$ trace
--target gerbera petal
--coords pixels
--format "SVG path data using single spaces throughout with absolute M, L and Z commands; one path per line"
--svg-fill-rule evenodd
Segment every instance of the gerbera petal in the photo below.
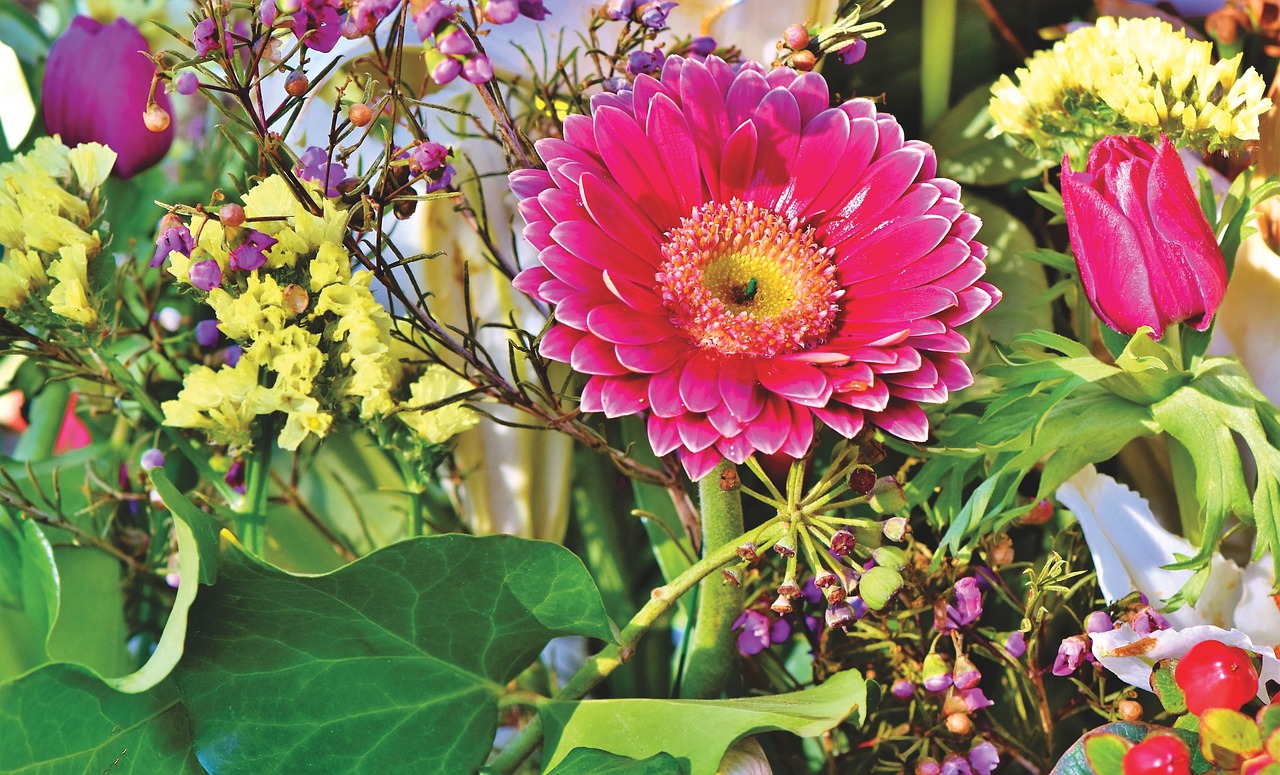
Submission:
M 650 378 L 649 391 L 650 403 L 654 414 L 672 419 L 687 412 L 679 391 L 680 376 L 684 368 L 684 364 L 680 363 L 665 371 L 655 374 Z
M 895 206 L 903 194 L 914 181 L 924 162 L 925 153 L 915 148 L 904 148 L 877 159 L 867 170 L 864 176 L 865 182 L 850 194 L 844 205 L 826 221 L 827 225 L 824 230 L 828 239 L 837 242 L 881 220 L 886 220 L 885 210 Z
M 804 210 L 804 214 L 810 216 L 840 209 L 847 200 L 851 191 L 861 183 L 865 172 L 875 154 L 878 141 L 878 134 L 874 120 L 865 117 L 850 119 L 848 137 L 843 148 L 833 160 L 832 168 L 841 171 L 839 175 L 833 174 L 828 184 L 820 190 Z
M 723 400 L 718 388 L 718 365 L 704 354 L 698 354 L 691 358 L 682 372 L 679 385 L 680 395 L 688 411 L 702 413 L 708 412 Z
M 603 304 L 591 309 L 587 316 L 587 329 L 603 340 L 616 344 L 633 345 L 646 345 L 672 338 L 678 334 L 666 316 L 643 316 L 624 306 L 615 304 Z
M 659 229 L 666 229 L 678 222 L 680 214 L 674 207 L 675 196 L 665 172 L 661 167 L 651 143 L 633 117 L 611 108 L 595 111 L 595 138 L 604 161 L 614 179 L 655 223 Z
M 945 333 L 915 338 L 912 339 L 912 345 L 921 349 L 947 353 L 967 353 L 971 349 L 968 340 L 961 334 L 954 330 L 950 330 Z
M 782 447 L 791 431 L 791 414 L 788 403 L 780 397 L 770 396 L 765 402 L 759 415 L 749 424 L 744 433 L 748 441 L 759 451 L 765 454 L 774 454 Z
M 939 375 L 940 380 L 951 391 L 957 391 L 971 386 L 974 381 L 972 372 L 964 360 L 954 355 L 947 354 L 932 356 Z
M 995 300 L 987 291 L 976 285 L 962 291 L 958 295 L 959 302 L 956 308 L 943 314 L 943 321 L 954 328 L 969 322 L 982 313 L 994 306 Z
M 877 380 L 864 390 L 838 394 L 835 399 L 850 406 L 870 412 L 878 412 L 884 410 L 890 398 L 890 393 L 887 385 L 883 381 Z
M 728 126 L 735 129 L 748 119 L 764 98 L 769 89 L 765 77 L 753 70 L 743 70 L 734 80 L 725 99 L 725 105 L 728 116 Z
M 681 93 L 683 104 L 691 107 L 685 114 L 697 150 L 699 162 L 697 169 L 702 173 L 709 191 L 719 192 L 719 171 L 722 146 L 729 133 L 727 113 L 724 104 L 723 96 L 706 68 L 699 62 L 690 62 L 681 79 Z
M 509 176 L 509 184 L 513 194 L 520 199 L 535 197 L 544 190 L 553 185 L 550 175 L 545 170 L 535 169 L 519 169 L 512 172 Z M 585 118 L 578 115 L 577 118 Z
M 682 443 L 679 435 L 677 422 L 673 419 L 651 414 L 648 419 L 647 426 L 647 432 L 649 440 L 655 454 L 660 457 L 667 455 L 679 448 Z
M 539 298 L 538 286 L 552 278 L 550 272 L 541 266 L 534 266 L 524 270 L 513 279 L 512 284 L 515 289 L 525 294 Z
M 557 224 L 550 233 L 555 242 L 576 257 L 589 264 L 612 271 L 639 282 L 651 282 L 655 266 L 650 259 L 630 250 L 609 237 L 593 223 L 577 221 Z
M 833 148 L 845 148 L 849 134 L 849 119 L 842 111 L 831 109 L 822 112 L 808 122 L 803 131 L 794 161 L 793 177 L 789 186 L 779 198 L 777 208 L 789 217 L 799 217 L 804 210 L 823 189 L 838 168 L 830 162 Z
M 712 448 L 699 452 L 682 452 L 679 458 L 682 465 L 691 480 L 698 481 L 710 474 L 721 461 L 722 457 L 718 450 Z
M 910 266 L 934 250 L 946 237 L 951 225 L 946 219 L 935 216 L 919 216 L 878 232 L 839 257 L 838 264 L 842 285 L 847 287 L 872 280 L 868 285 L 880 292 L 903 287 L 910 282 L 901 278 L 901 274 L 910 272 Z M 889 284 L 882 285 L 880 281 L 887 279 Z M 898 283 L 891 282 L 897 276 Z M 850 289 L 853 294 L 859 291 Z
M 814 438 L 814 426 L 810 408 L 792 405 L 791 410 L 793 416 L 790 425 L 790 431 L 779 451 L 799 460 L 807 455 Z
M 757 147 L 757 131 L 753 123 L 745 123 L 732 133 L 724 145 L 719 172 L 721 201 L 729 201 L 735 199 L 745 199 L 751 182 Z
M 813 414 L 825 425 L 846 438 L 852 438 L 860 432 L 864 425 L 864 419 L 863 412 L 856 408 L 838 403 L 834 401 L 825 407 L 812 409 Z
M 543 336 L 539 344 L 539 351 L 544 357 L 563 362 L 568 362 L 571 358 L 572 350 L 581 339 L 588 334 L 561 324 L 555 324 Z
M 698 452 L 710 447 L 719 439 L 720 435 L 705 416 L 687 413 L 676 418 L 679 434 L 685 447 L 691 451 Z
M 847 114 L 852 119 L 864 118 L 873 119 L 878 115 L 874 103 L 868 99 L 853 99 L 842 104 L 838 107 Z
M 715 448 L 725 459 L 737 465 L 744 464 L 754 451 L 743 435 L 739 434 L 718 441 Z
M 570 114 L 563 119 L 563 135 L 566 142 L 583 149 L 595 156 L 600 156 L 595 141 L 592 122 L 589 117 L 579 114 Z M 526 196 L 515 191 L 514 185 L 512 190 L 518 196 Z
M 790 84 L 788 88 L 794 96 L 799 106 L 802 124 L 807 125 L 813 118 L 830 107 L 830 96 L 828 87 L 824 78 L 817 73 L 809 72 L 801 75 Z
M 932 286 L 926 286 L 875 296 L 854 297 L 851 293 L 847 298 L 847 304 L 853 305 L 859 318 L 879 321 L 910 320 L 931 316 L 956 305 L 958 301 L 956 294 L 948 289 Z
M 661 342 L 641 345 L 626 345 L 620 344 L 615 347 L 615 353 L 620 363 L 632 371 L 649 374 L 654 374 L 665 371 L 680 361 L 688 352 L 688 344 L 678 339 L 669 339 Z
M 642 256 L 657 259 L 660 246 L 658 228 L 632 203 L 625 200 L 623 193 L 612 184 L 593 174 L 584 174 L 580 180 L 582 203 L 591 217 L 609 237 Z
M 689 213 L 698 205 L 706 201 L 707 193 L 700 173 L 698 149 L 685 119 L 674 102 L 664 94 L 656 97 L 648 113 L 647 132 L 652 139 L 668 175 L 672 181 L 678 198 L 677 205 L 681 213 Z
M 795 402 L 811 406 L 821 406 L 826 404 L 832 394 L 832 387 L 821 369 L 803 363 L 776 361 L 762 366 L 758 371 L 760 383 L 771 392 Z
M 881 373 L 890 384 L 893 391 L 896 386 L 919 388 L 930 387 L 939 382 L 939 375 L 932 361 L 920 357 L 918 365 L 914 365 L 910 370 L 891 374 Z M 919 353 L 913 348 L 907 348 L 910 352 Z
M 928 439 L 929 431 L 927 417 L 921 408 L 912 402 L 894 400 L 884 410 L 872 416 L 872 422 L 885 431 L 906 441 L 923 442 Z
M 658 80 L 647 74 L 639 74 L 632 83 L 635 119 L 639 126 L 646 126 L 653 98 L 660 94 L 669 94 L 665 86 Z
M 739 365 L 733 365 L 720 370 L 718 381 L 721 395 L 728 409 L 741 421 L 748 422 L 758 416 L 764 404 L 765 394 L 758 384 L 754 364 L 744 363 Z
M 792 176 L 793 159 L 799 144 L 801 124 L 799 108 L 791 92 L 784 89 L 775 89 L 767 94 L 750 119 L 756 127 L 758 139 L 750 187 L 747 192 L 748 199 L 763 207 L 772 208 L 777 202 L 779 196 Z
M 603 410 L 607 417 L 614 418 L 640 413 L 648 408 L 647 387 L 647 378 L 631 376 L 611 379 L 605 384 L 602 395 Z
M 614 376 L 628 374 L 629 370 L 618 361 L 611 345 L 594 336 L 588 335 L 578 341 L 573 348 L 569 362 L 574 369 L 587 374 L 605 376 Z
M 717 433 L 724 437 L 734 436 L 741 432 L 742 424 L 728 409 L 723 403 L 706 414 L 707 418 Z

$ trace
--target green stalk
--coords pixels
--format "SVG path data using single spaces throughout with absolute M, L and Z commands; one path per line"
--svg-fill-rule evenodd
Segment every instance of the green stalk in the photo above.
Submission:
M 721 695 L 738 657 L 730 624 L 742 611 L 743 599 L 742 590 L 717 576 L 711 576 L 700 583 L 698 598 L 698 606 L 694 628 L 690 636 L 690 650 L 680 685 L 680 697 L 687 699 L 715 699 Z M 726 490 L 720 486 L 726 472 L 736 473 L 735 465 L 723 460 L 711 473 L 701 479 L 698 484 L 701 509 L 702 543 L 704 555 L 730 541 L 744 530 L 740 487 L 736 485 Z
M 247 463 L 246 478 L 246 493 L 235 513 L 237 523 L 236 528 L 245 548 L 255 555 L 261 557 L 265 548 L 265 533 L 266 507 L 270 478 L 271 459 L 274 448 L 273 434 L 269 432 L 257 444 Z
M 737 557 L 737 547 L 749 540 L 761 546 L 774 542 L 784 533 L 780 518 L 776 517 L 746 534 L 736 536 L 713 551 L 704 549 L 704 557 L 666 585 L 653 590 L 648 601 L 622 631 L 616 645 L 609 645 L 588 660 L 555 696 L 553 700 L 570 701 L 580 699 L 616 670 L 632 658 L 638 642 L 653 624 L 698 583 Z M 488 772 L 511 773 L 541 744 L 543 735 L 541 717 L 534 716 L 514 740 L 484 769 Z
M 922 15 L 922 56 L 921 60 L 922 120 L 923 128 L 927 131 L 932 129 L 946 112 L 949 106 L 954 52 L 957 0 L 924 0 Z
M 38 461 L 47 459 L 53 456 L 70 400 L 71 391 L 68 381 L 49 382 L 31 401 L 30 424 L 26 432 L 21 435 L 12 457 L 19 461 Z

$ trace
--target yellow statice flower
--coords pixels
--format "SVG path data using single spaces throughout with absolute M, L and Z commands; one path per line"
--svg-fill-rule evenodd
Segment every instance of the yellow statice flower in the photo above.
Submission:
M 367 419 L 392 412 L 395 404 L 391 394 L 400 381 L 400 367 L 391 353 L 392 320 L 385 308 L 375 299 L 369 289 L 371 276 L 366 272 L 358 272 L 348 282 L 329 285 L 321 290 L 314 311 L 317 316 L 332 312 L 338 320 L 326 329 L 326 338 L 335 343 L 344 343 L 339 357 L 346 376 L 339 389 L 345 396 L 360 399 L 360 418 Z
M 13 249 L 6 252 L 3 262 L 0 262 L 0 309 L 15 309 L 24 303 L 31 292 L 48 284 L 48 278 L 43 261 L 37 252 Z
M 278 243 L 266 252 L 267 269 L 294 266 L 299 256 L 314 252 L 326 243 L 340 246 L 345 235 L 348 212 L 337 208 L 333 201 L 323 196 L 319 184 L 309 181 L 304 183 L 314 200 L 321 208 L 321 215 L 312 214 L 298 201 L 282 177 L 273 175 L 260 182 L 244 196 L 244 209 L 248 219 L 266 219 L 252 221 L 252 227 L 276 239 Z
M 105 182 L 115 163 L 117 156 L 116 152 L 99 143 L 84 143 L 70 150 L 67 156 L 70 167 L 75 174 L 77 184 L 81 195 L 87 199 Z
M 1017 83 L 1006 74 L 993 87 L 989 110 L 994 122 L 993 133 L 1008 133 L 1027 156 L 1059 162 L 1065 154 L 1082 161 L 1096 141 L 1107 135 L 1135 135 L 1155 144 L 1162 132 L 1178 146 L 1210 151 L 1240 149 L 1246 142 L 1258 139 L 1258 117 L 1270 108 L 1261 76 L 1252 67 L 1239 76 L 1240 55 L 1214 63 L 1210 42 L 1192 40 L 1159 18 L 1123 19 L 1102 16 L 1095 25 L 1071 33 L 1048 50 L 1037 52 L 1016 74 Z
M 287 413 L 287 419 L 277 439 L 277 444 L 284 450 L 296 450 L 309 434 L 321 439 L 329 431 L 333 422 L 333 414 L 321 410 L 319 402 L 315 398 L 301 393 L 281 391 L 272 391 L 276 400 L 274 409 Z
M 239 295 L 234 296 L 223 288 L 216 288 L 209 292 L 207 302 L 213 309 L 219 321 L 219 329 L 233 340 L 254 340 L 283 329 L 291 315 L 285 306 L 283 290 L 272 276 L 257 271 L 245 273 L 247 286 Z
M 254 419 L 263 412 L 261 402 L 264 392 L 259 385 L 259 365 L 243 357 L 234 367 L 225 366 L 217 370 L 201 365 L 195 367 L 185 376 L 183 388 L 175 399 L 162 403 L 166 426 L 203 430 L 212 441 L 239 449 L 251 446 Z
M 325 357 L 318 347 L 320 336 L 309 332 L 298 326 L 289 326 L 280 330 L 264 334 L 255 340 L 243 356 L 275 372 L 277 376 L 273 389 L 285 390 L 301 394 L 308 394 L 312 391 L 314 382 L 325 364 Z
M 410 384 L 411 399 L 396 416 L 406 425 L 430 443 L 441 444 L 455 435 L 472 427 L 478 423 L 480 416 L 461 403 L 452 403 L 430 411 L 423 411 L 422 408 L 448 399 L 470 389 L 471 383 L 443 366 L 433 365 L 427 368 L 417 380 Z
M 58 315 L 85 325 L 91 324 L 97 320 L 97 311 L 88 298 L 87 259 L 84 244 L 74 244 L 63 247 L 59 251 L 61 258 L 53 262 L 48 269 L 48 276 L 57 280 L 49 292 L 47 300 L 52 312 Z

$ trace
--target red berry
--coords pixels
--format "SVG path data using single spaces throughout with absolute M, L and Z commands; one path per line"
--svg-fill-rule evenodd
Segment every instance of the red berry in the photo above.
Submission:
M 1227 708 L 1237 711 L 1257 694 L 1259 679 L 1255 668 L 1246 651 L 1213 640 L 1197 643 L 1178 662 L 1175 668 L 1175 681 L 1185 694 L 1188 712 L 1198 716 L 1210 708 Z
M 1178 736 L 1162 734 L 1150 736 L 1130 749 L 1123 758 L 1123 775 L 1191 775 L 1190 754 L 1186 745 Z
M 284 87 L 286 92 L 291 96 L 299 97 L 305 94 L 310 86 L 308 76 L 300 70 L 294 70 L 286 76 Z

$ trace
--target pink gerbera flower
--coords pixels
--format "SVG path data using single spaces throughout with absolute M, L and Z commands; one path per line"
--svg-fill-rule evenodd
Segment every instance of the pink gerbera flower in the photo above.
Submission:
M 982 281 L 986 248 L 973 240 L 981 222 L 961 208 L 957 183 L 935 177 L 936 159 L 928 144 L 904 140 L 901 127 L 867 100 L 852 100 L 832 109 L 823 77 L 748 63 L 736 70 L 714 56 L 703 63 L 670 56 L 658 79 L 639 75 L 632 91 L 593 97 L 591 116 L 568 116 L 563 139 L 543 139 L 536 146 L 548 170 L 518 170 L 509 177 L 527 225 L 523 235 L 539 250 L 541 264 L 518 275 L 515 287 L 555 307 L 556 322 L 541 341 L 541 353 L 590 375 L 581 398 L 581 409 L 614 417 L 647 412 L 649 439 L 658 455 L 677 451 L 690 478 L 701 478 L 723 458 L 739 464 L 755 452 L 803 457 L 813 441 L 815 418 L 847 438 L 871 423 L 905 440 L 925 441 L 929 427 L 919 402 L 938 403 L 973 380 L 960 356 L 970 345 L 955 329 L 995 304 L 1000 292 Z

